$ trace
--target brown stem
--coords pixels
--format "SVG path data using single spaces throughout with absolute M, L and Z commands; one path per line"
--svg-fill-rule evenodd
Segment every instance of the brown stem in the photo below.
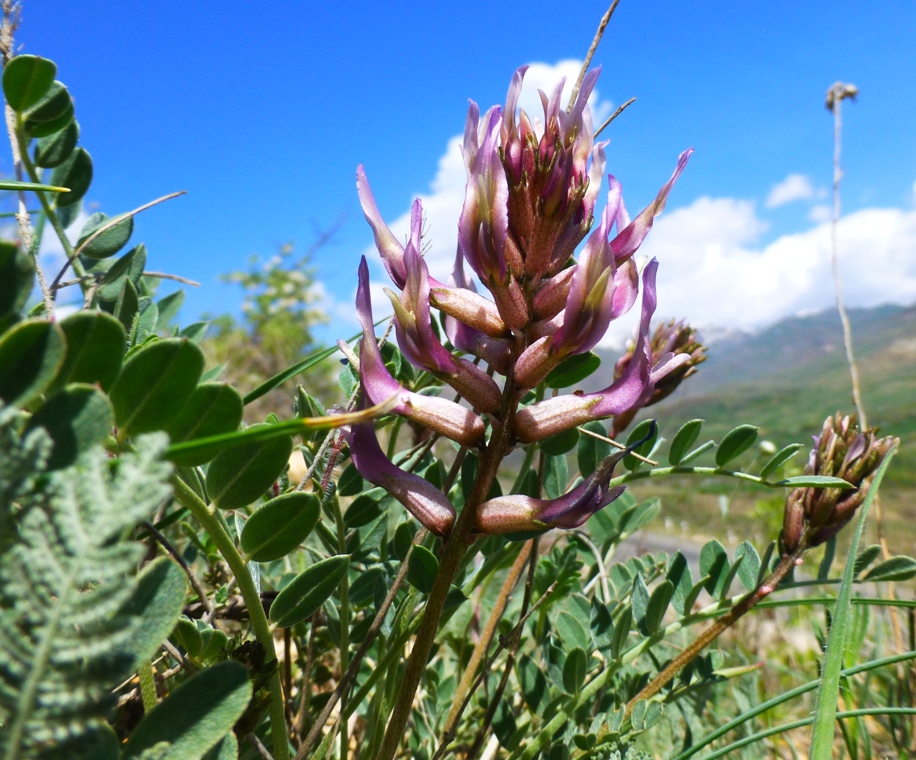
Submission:
M 294 760 L 303 760 L 322 738 L 322 730 L 344 693 L 348 691 L 356 677 L 362 660 L 373 643 L 382 626 L 388 611 L 407 574 L 409 555 L 409 551 L 396 578 L 378 611 L 363 641 L 335 689 L 296 755 Z M 414 538 L 410 550 L 424 539 L 428 533 L 425 529 L 421 529 Z
M 477 642 L 457 688 L 450 710 L 446 719 L 446 733 L 454 730 L 462 703 L 474 680 L 477 670 L 489 647 L 507 605 L 509 597 L 528 559 L 531 549 L 531 541 L 524 544 L 510 570 L 498 595 L 483 631 Z
M 464 760 L 476 760 L 482 750 L 497 709 L 507 686 L 519 645 L 523 625 L 535 608 L 528 609 L 530 601 L 533 582 L 537 561 L 539 539 L 535 538 L 532 542 L 532 548 L 521 613 L 521 620 L 514 630 L 510 639 L 509 654 L 506 661 L 501 679 L 491 699 L 483 721 L 479 727 L 473 743 Z
M 614 0 L 602 18 L 588 51 L 576 82 L 571 93 L 571 95 L 566 111 L 570 111 L 575 103 L 582 82 L 600 41 L 611 18 L 620 0 Z
M 779 584 L 797 563 L 807 548 L 804 543 L 794 552 L 784 556 L 769 577 L 738 602 L 723 616 L 717 620 L 704 631 L 625 706 L 625 715 L 628 716 L 637 702 L 651 698 L 663 688 L 708 645 L 736 622 L 759 602 L 771 594 Z
M 428 598 L 424 614 L 403 677 L 400 690 L 386 730 L 377 760 L 392 760 L 403 737 L 417 689 L 427 664 L 448 591 L 468 547 L 468 539 L 475 526 L 477 508 L 486 499 L 510 443 L 515 409 L 517 404 L 514 381 L 511 375 L 506 379 L 499 418 L 500 422 L 495 423 L 492 436 L 482 455 L 476 479 L 464 507 L 440 553 L 440 566 Z
M 213 610 L 211 603 L 199 581 L 187 563 L 181 555 L 163 534 L 150 522 L 146 521 L 140 523 L 163 547 L 182 568 L 185 572 L 191 584 L 207 614 L 211 614 Z

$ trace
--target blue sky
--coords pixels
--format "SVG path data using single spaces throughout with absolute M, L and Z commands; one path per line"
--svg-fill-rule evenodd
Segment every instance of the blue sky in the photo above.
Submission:
M 453 254 L 456 179 L 454 138 L 462 133 L 468 97 L 485 107 L 503 101 L 512 72 L 523 63 L 542 62 L 547 80 L 561 70 L 557 63 L 583 57 L 606 4 L 540 5 L 528 2 L 394 3 L 115 3 L 26 0 L 18 40 L 22 51 L 51 57 L 75 98 L 83 143 L 95 160 L 95 180 L 86 201 L 112 215 L 176 189 L 189 194 L 138 217 L 134 240 L 146 242 L 154 267 L 198 280 L 204 287 L 188 294 L 183 321 L 192 322 L 202 312 L 237 311 L 242 294 L 217 280 L 218 273 L 244 268 L 253 253 L 267 258 L 286 240 L 305 250 L 320 230 L 346 215 L 336 239 L 315 258 L 334 323 L 327 336 L 353 333 L 351 302 L 358 259 L 373 239 L 356 202 L 354 171 L 364 162 L 382 213 L 399 233 L 413 197 L 425 196 L 431 224 L 431 270 L 443 279 Z M 660 316 L 683 316 L 705 325 L 757 327 L 787 314 L 826 307 L 832 300 L 824 206 L 831 178 L 832 118 L 823 105 L 824 92 L 836 79 L 856 84 L 862 93 L 856 105 L 844 105 L 843 270 L 851 305 L 916 301 L 916 45 L 916 8 L 910 0 L 752 3 L 622 0 L 594 60 L 602 69 L 596 108 L 607 110 L 634 96 L 639 100 L 609 129 L 608 170 L 620 179 L 631 214 L 649 202 L 686 146 L 697 150 L 642 252 L 660 258 Z

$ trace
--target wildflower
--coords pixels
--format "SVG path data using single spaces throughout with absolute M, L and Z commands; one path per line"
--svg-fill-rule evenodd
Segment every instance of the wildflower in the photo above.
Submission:
M 343 428 L 354 466 L 363 478 L 384 489 L 397 500 L 425 527 L 437 535 L 446 537 L 449 533 L 456 517 L 454 508 L 442 492 L 423 478 L 398 467 L 385 456 L 378 442 L 373 423 L 362 423 Z
M 498 497 L 483 503 L 478 510 L 475 527 L 482 533 L 493 534 L 515 533 L 553 528 L 572 529 L 580 526 L 594 514 L 615 500 L 626 490 L 626 486 L 608 487 L 616 465 L 624 456 L 649 439 L 645 437 L 633 446 L 605 458 L 591 475 L 575 488 L 563 496 L 552 500 L 539 499 L 520 494 Z M 651 435 L 655 435 L 654 422 Z
M 842 416 L 838 413 L 833 417 L 827 418 L 811 452 L 804 474 L 843 478 L 853 489 L 803 487 L 794 489 L 787 498 L 780 542 L 784 553 L 791 553 L 802 547 L 813 547 L 825 542 L 849 522 L 863 501 L 875 472 L 891 448 L 899 443 L 899 439 L 892 437 L 877 438 L 877 427 L 860 431 L 856 415 Z
M 482 443 L 484 435 L 484 422 L 473 411 L 445 399 L 415 393 L 405 389 L 393 378 L 385 365 L 375 337 L 370 300 L 367 262 L 363 257 L 359 270 L 359 282 L 357 294 L 357 314 L 363 328 L 363 336 L 360 343 L 360 376 L 363 392 L 372 403 L 382 403 L 393 396 L 397 397 L 397 403 L 392 411 L 409 419 L 420 423 L 465 446 L 475 446 Z
M 588 422 L 622 414 L 632 409 L 641 408 L 652 394 L 657 383 L 690 358 L 686 355 L 667 354 L 654 364 L 648 339 L 649 324 L 656 307 L 656 283 L 657 261 L 653 259 L 646 267 L 643 273 L 642 311 L 639 332 L 631 361 L 624 372 L 607 389 L 591 394 L 558 396 L 525 407 L 516 414 L 514 428 L 517 439 L 524 443 L 531 443 Z
M 653 365 L 658 364 L 666 355 L 685 355 L 689 357 L 656 383 L 652 394 L 644 406 L 654 405 L 670 395 L 686 378 L 696 373 L 698 365 L 706 360 L 706 347 L 696 339 L 696 330 L 682 320 L 678 321 L 671 320 L 667 323 L 659 325 L 651 336 L 650 345 Z M 632 422 L 637 410 L 631 410 L 613 418 L 613 436 L 619 435 Z M 627 351 L 618 361 L 615 366 L 615 378 L 622 376 L 633 359 L 636 344 L 631 343 Z

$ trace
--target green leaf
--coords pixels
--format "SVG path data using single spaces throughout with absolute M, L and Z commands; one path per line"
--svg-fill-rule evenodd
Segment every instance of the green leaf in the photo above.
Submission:
M 120 613 L 136 618 L 138 622 L 131 637 L 125 643 L 124 650 L 134 656 L 134 668 L 151 661 L 174 628 L 180 616 L 187 597 L 188 585 L 186 574 L 176 562 L 168 557 L 160 557 L 147 564 L 136 578 L 137 586 L 132 596 L 122 608 Z
M 18 55 L 11 59 L 3 69 L 2 84 L 5 99 L 8 105 L 17 113 L 21 113 L 42 99 L 51 87 L 58 68 L 52 61 L 34 55 Z
M 35 274 L 35 267 L 33 259 L 15 244 L 7 241 L 0 241 L 0 335 L 9 324 L 18 319 L 18 313 L 27 303 L 34 284 Z
M 641 573 L 635 576 L 631 597 L 631 604 L 634 618 L 637 624 L 642 623 L 646 616 L 650 595 L 646 584 Z
M 518 679 L 525 702 L 532 713 L 537 714 L 540 706 L 549 695 L 546 678 L 541 668 L 528 654 L 523 654 L 518 661 Z
M 186 404 L 166 429 L 172 441 L 176 443 L 231 432 L 237 430 L 242 419 L 243 411 L 242 397 L 231 385 L 218 383 L 206 383 L 196 386 Z M 172 457 L 176 464 L 187 466 L 205 464 L 216 452 L 198 451 Z
M 669 447 L 668 461 L 671 466 L 678 466 L 697 439 L 700 433 L 704 421 L 701 419 L 693 419 L 683 424 L 675 435 Z
M 318 522 L 320 510 L 320 501 L 314 493 L 292 492 L 274 498 L 257 510 L 246 522 L 241 534 L 240 544 L 242 550 L 252 562 L 269 562 L 283 557 L 295 550 L 313 530 Z
M 229 733 L 203 756 L 203 760 L 238 760 L 239 754 L 239 749 L 237 740 L 234 733 Z
M 665 578 L 672 583 L 674 587 L 672 598 L 672 605 L 679 614 L 683 615 L 690 610 L 685 607 L 685 603 L 693 587 L 692 575 L 687 561 L 683 554 L 678 552 L 673 555 Z
M 830 627 L 816 704 L 811 743 L 810 760 L 831 760 L 833 753 L 837 703 L 844 655 L 846 648 L 846 636 L 850 613 L 850 600 L 854 577 L 855 559 L 871 506 L 883 477 L 896 451 L 895 445 L 884 458 L 875 474 L 859 513 L 859 517 L 848 554 L 841 585 Z
M 575 448 L 579 439 L 579 431 L 575 428 L 571 428 L 567 430 L 544 439 L 540 444 L 540 449 L 549 455 L 556 456 L 563 455 Z
M 59 326 L 46 320 L 33 319 L 20 322 L 0 337 L 0 398 L 9 405 L 24 406 L 41 394 L 51 383 L 64 360 L 66 345 L 63 333 Z
M 116 301 L 112 304 L 104 302 L 100 303 L 101 308 L 111 312 L 118 320 L 124 326 L 125 330 L 132 330 L 135 319 L 139 312 L 139 298 L 137 289 L 133 282 L 128 279 L 124 279 L 121 290 Z
M 178 642 L 193 659 L 198 658 L 203 648 L 203 640 L 200 630 L 195 622 L 183 615 L 180 615 L 174 629 L 174 635 Z
M 351 461 L 343 471 L 337 483 L 337 490 L 339 495 L 344 496 L 351 496 L 359 494 L 368 488 L 368 487 Z
M 56 199 L 56 206 L 59 208 L 72 206 L 78 203 L 85 195 L 91 185 L 93 174 L 93 166 L 90 154 L 83 147 L 77 147 L 64 162 L 54 169 L 50 178 L 50 184 L 69 188 L 71 192 L 58 195 Z
M 724 436 L 716 451 L 715 460 L 717 467 L 723 467 L 751 447 L 757 439 L 759 428 L 751 425 L 739 425 Z
M 59 81 L 54 80 L 39 100 L 31 105 L 22 115 L 27 132 L 31 132 L 30 127 L 34 129 L 37 124 L 55 123 L 69 111 L 72 119 L 73 106 L 72 99 L 66 87 Z
M 806 475 L 787 478 L 770 484 L 776 486 L 782 486 L 795 488 L 800 487 L 815 487 L 849 489 L 854 489 L 855 487 L 844 479 L 830 476 Z
M 614 622 L 614 632 L 611 644 L 611 655 L 614 661 L 619 659 L 633 623 L 633 613 L 631 607 L 625 607 L 623 611 L 620 615 Z
M 176 317 L 185 299 L 185 290 L 178 290 L 173 293 L 159 300 L 157 303 L 159 311 L 159 316 L 156 327 L 157 331 L 165 329 Z
M 154 301 L 149 297 L 145 296 L 139 300 L 139 312 L 136 319 L 133 324 L 129 336 L 129 341 L 132 346 L 143 345 L 146 341 L 146 339 L 153 335 L 158 317 L 158 309 Z
M 251 686 L 247 669 L 242 664 L 232 661 L 224 661 L 202 670 L 180 685 L 149 713 L 134 731 L 123 751 L 123 759 L 138 758 L 142 752 L 161 742 L 169 742 L 169 747 L 160 760 L 197 760 L 228 734 L 248 705 L 251 695 Z
M 74 104 L 68 92 L 64 91 L 55 91 L 53 101 L 49 99 L 38 104 L 31 110 L 25 114 L 24 131 L 29 138 L 41 138 L 50 136 L 64 129 L 73 121 L 75 114 Z M 58 112 L 55 117 L 43 120 L 33 118 L 33 110 L 43 116 L 53 112 Z
M 310 617 L 331 596 L 346 574 L 349 566 L 349 555 L 335 555 L 312 565 L 289 583 L 278 595 L 271 606 L 270 619 L 280 628 L 287 628 Z
M 661 507 L 660 501 L 657 497 L 653 497 L 630 507 L 624 510 L 619 517 L 618 528 L 621 534 L 631 535 L 643 527 L 654 519 L 660 511 Z
M 576 647 L 567 654 L 563 668 L 563 686 L 567 693 L 572 694 L 577 694 L 581 689 L 584 684 L 587 671 L 587 655 L 585 651 L 578 647 Z
M 54 442 L 47 468 L 54 470 L 70 466 L 76 461 L 77 457 L 93 447 L 100 444 L 111 434 L 114 420 L 112 407 L 105 395 L 93 386 L 82 384 L 71 384 L 58 391 L 47 400 L 30 419 L 26 429 L 44 428 Z
M 648 437 L 644 442 L 634 449 L 633 453 L 646 457 L 652 452 L 659 435 L 658 427 L 654 420 L 648 419 L 640 422 L 632 429 L 627 438 L 627 447 L 631 446 L 642 439 Z M 630 453 L 623 458 L 623 464 L 627 469 L 634 471 L 645 464 Z
M 544 382 L 549 388 L 556 389 L 566 388 L 577 384 L 595 372 L 601 364 L 600 356 L 592 352 L 574 355 L 564 360 L 548 374 Z
M 5 609 L 16 609 L 16 615 L 5 615 L 0 643 L 0 660 L 16 665 L 2 669 L 0 698 L 5 722 L 0 737 L 8 757 L 37 757 L 42 744 L 59 737 L 82 737 L 103 723 L 112 706 L 111 687 L 130 675 L 134 660 L 124 649 L 139 621 L 117 613 L 135 591 L 134 571 L 144 552 L 139 543 L 125 539 L 138 521 L 145 519 L 170 495 L 168 483 L 171 467 L 161 459 L 165 436 L 155 436 L 137 441 L 137 452 L 125 452 L 114 463 L 99 446 L 89 451 L 70 468 L 43 474 L 41 480 L 29 486 L 36 505 L 17 514 L 16 541 L 7 543 L 0 555 L 0 577 Z M 5 469 L 25 452 L 10 449 L 8 434 L 0 435 L 0 461 Z M 72 746 L 55 746 L 46 756 L 73 757 Z
M 665 580 L 656 586 L 653 590 L 649 598 L 645 614 L 645 625 L 649 634 L 654 634 L 660 630 L 667 608 L 672 599 L 675 588 L 671 581 Z
M 53 390 L 69 383 L 82 383 L 97 384 L 104 390 L 110 389 L 121 369 L 126 343 L 126 333 L 120 322 L 114 317 L 104 312 L 83 310 L 75 313 L 63 319 L 59 324 L 67 343 L 66 357 L 52 386 Z
M 728 555 L 722 544 L 715 540 L 708 542 L 701 548 L 699 568 L 700 574 L 708 577 L 704 587 L 711 596 L 718 597 L 721 592 L 727 576 L 729 568 Z
M 749 542 L 744 541 L 737 548 L 734 556 L 736 561 L 741 560 L 737 574 L 738 579 L 741 584 L 746 590 L 750 591 L 756 588 L 757 584 L 757 580 L 761 567 L 761 563 L 760 558 L 755 548 Z
M 871 568 L 861 576 L 860 580 L 866 580 L 875 582 L 906 581 L 916 576 L 916 559 L 907 556 L 897 555 L 884 560 Z
M 199 321 L 191 324 L 185 327 L 180 333 L 182 337 L 185 337 L 197 343 L 201 342 L 205 336 L 210 323 L 209 321 Z
M 287 434 L 280 437 L 239 446 L 222 452 L 208 466 L 206 484 L 212 502 L 222 509 L 233 509 L 243 507 L 257 500 L 276 480 L 286 467 L 292 450 L 292 440 Z M 248 429 L 262 430 L 273 426 L 262 423 Z
M 147 259 L 147 252 L 144 245 L 140 243 L 117 260 L 103 276 L 98 289 L 98 298 L 103 301 L 116 301 L 120 294 L 126 279 L 130 279 L 135 288 L 139 286 L 139 282 L 145 268 Z M 107 231 L 92 243 L 91 247 L 108 236 Z
M 854 571 L 854 577 L 858 576 L 864 570 L 881 554 L 881 545 L 875 544 L 867 547 L 862 550 L 855 559 Z
M 348 528 L 359 528 L 367 525 L 379 517 L 383 510 L 382 503 L 388 495 L 383 489 L 377 488 L 362 494 L 351 503 L 344 514 L 344 522 Z
M 794 443 L 783 448 L 770 458 L 760 471 L 759 478 L 766 480 L 787 462 L 800 450 L 804 448 L 804 444 Z
M 199 347 L 187 339 L 176 338 L 156 341 L 141 348 L 126 361 L 110 395 L 114 406 L 117 424 L 123 430 L 129 430 L 132 434 L 165 428 L 177 417 L 193 393 L 204 367 L 204 356 Z
M 407 579 L 410 584 L 423 593 L 429 593 L 432 589 L 439 567 L 438 559 L 429 549 L 418 544 L 413 549 L 408 559 Z
M 312 396 L 299 384 L 296 393 L 295 412 L 296 416 L 302 418 L 325 416 L 327 411 L 324 405 Z M 318 442 L 327 434 L 322 431 L 318 430 L 304 432 L 302 437 L 304 442 Z
M 587 649 L 589 646 L 589 634 L 583 625 L 576 616 L 567 611 L 561 611 L 558 615 L 556 620 L 557 632 L 565 647 L 570 650 L 576 647 Z
M 565 493 L 568 476 L 567 464 L 565 455 L 563 456 L 546 456 L 546 462 L 544 487 L 545 493 L 548 499 L 553 499 L 557 498 Z
M 128 216 L 115 223 L 93 238 L 100 230 L 113 223 L 113 219 L 102 213 L 96 213 L 89 217 L 82 229 L 77 244 L 77 248 L 83 256 L 95 259 L 107 258 L 117 253 L 128 243 L 133 231 L 133 216 Z
M 63 163 L 72 153 L 76 146 L 79 136 L 79 124 L 72 119 L 64 129 L 39 140 L 34 151 L 33 160 L 36 166 L 43 168 L 55 168 Z
M 580 474 L 585 478 L 594 473 L 601 461 L 610 455 L 611 445 L 605 441 L 586 434 L 580 434 L 577 449 L 577 463 Z M 604 424 L 598 421 L 591 421 L 581 427 L 585 430 L 607 438 L 607 431 Z
M 607 606 L 594 597 L 591 603 L 590 626 L 591 635 L 597 647 L 601 650 L 609 648 L 613 640 L 614 630 L 613 618 Z
M 689 614 L 692 610 L 700 594 L 704 589 L 710 580 L 710 576 L 704 574 L 690 590 L 686 596 L 683 603 L 684 609 L 684 614 Z

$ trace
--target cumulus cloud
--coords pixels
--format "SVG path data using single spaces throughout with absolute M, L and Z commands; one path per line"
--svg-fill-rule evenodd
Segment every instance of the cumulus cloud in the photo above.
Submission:
M 758 243 L 761 232 L 766 228 L 750 201 L 700 198 L 688 206 L 675 209 L 660 217 L 640 253 L 659 258 L 659 316 L 684 317 L 695 324 L 753 330 L 788 315 L 831 307 L 835 299 L 831 272 L 830 223 L 822 222 L 804 232 L 782 236 L 764 246 Z M 916 209 L 866 208 L 840 219 L 837 232 L 839 262 L 848 306 L 869 307 L 884 303 L 910 304 L 916 301 Z
M 767 208 L 775 208 L 799 200 L 807 200 L 815 197 L 815 191 L 808 177 L 801 174 L 789 174 L 783 181 L 773 186 L 765 204 Z

